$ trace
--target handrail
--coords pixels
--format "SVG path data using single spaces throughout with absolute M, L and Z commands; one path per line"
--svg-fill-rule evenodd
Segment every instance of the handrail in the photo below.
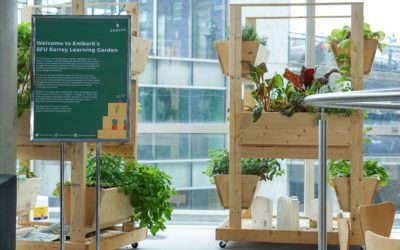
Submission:
M 361 91 L 339 92 L 332 93 L 318 94 L 312 95 L 305 98 L 305 104 L 315 106 L 326 108 L 334 108 L 357 109 L 367 109 L 400 110 L 400 87 L 395 89 L 387 89 L 365 90 Z

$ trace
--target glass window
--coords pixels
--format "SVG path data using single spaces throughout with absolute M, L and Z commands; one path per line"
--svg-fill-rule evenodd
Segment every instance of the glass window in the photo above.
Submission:
M 157 12 L 157 37 L 158 35 L 157 44 L 157 55 L 167 57 L 191 57 L 191 44 L 190 33 L 191 29 L 190 10 L 191 1 L 183 0 L 164 0 L 162 1 L 158 1 Z
M 192 154 L 192 159 L 207 159 L 208 157 L 208 152 L 210 149 L 214 149 L 214 150 L 226 148 L 226 136 L 223 134 L 194 134 L 193 133 L 191 142 Z
M 193 85 L 198 86 L 217 86 L 221 87 L 225 86 L 225 78 L 221 71 L 221 69 L 219 63 L 201 62 L 194 62 L 193 65 Z
M 155 143 L 156 159 L 159 160 L 186 159 L 189 159 L 190 154 L 189 149 L 190 151 L 189 144 L 189 134 L 156 134 L 156 141 Z
M 226 91 L 224 90 L 218 90 L 206 89 L 202 90 L 198 89 L 191 89 L 192 94 L 190 102 L 191 104 L 191 122 L 212 122 L 225 123 L 226 105 L 226 101 L 225 97 Z
M 162 85 L 191 85 L 191 73 L 192 75 L 191 67 L 191 63 L 183 61 L 165 60 L 159 60 L 157 68 L 157 84 Z
M 148 133 L 138 133 L 137 140 L 138 145 L 137 146 L 137 154 L 138 160 L 142 161 L 151 160 L 155 160 L 155 148 L 154 146 L 155 142 L 155 138 L 154 134 Z
M 214 47 L 214 42 L 218 40 L 223 40 L 225 35 L 225 25 L 220 25 L 225 23 L 226 8 L 226 4 L 224 0 L 194 0 L 193 3 L 193 32 L 192 36 L 193 42 L 193 58 L 217 59 L 216 53 Z
M 139 122 L 152 122 L 154 121 L 153 110 L 154 112 L 154 107 L 153 103 L 155 91 L 154 88 L 143 87 L 139 87 L 139 91 L 138 95 L 140 106 L 140 111 L 138 112 Z
M 156 102 L 156 122 L 188 122 L 189 116 L 189 89 L 165 88 L 157 88 L 156 91 L 155 104 Z

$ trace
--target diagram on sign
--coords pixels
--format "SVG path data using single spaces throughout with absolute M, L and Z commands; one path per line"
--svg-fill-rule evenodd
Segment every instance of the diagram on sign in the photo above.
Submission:
M 108 103 L 108 112 L 107 116 L 103 116 L 103 126 L 101 130 L 98 130 L 98 139 L 122 139 L 126 138 L 127 134 L 127 103 L 120 103 Z

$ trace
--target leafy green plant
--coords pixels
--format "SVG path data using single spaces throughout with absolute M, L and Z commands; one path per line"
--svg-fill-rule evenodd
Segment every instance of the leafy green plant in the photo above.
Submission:
M 341 65 L 338 70 L 343 74 L 347 74 L 351 71 L 351 66 L 349 65 L 350 59 L 349 55 L 350 49 L 352 43 L 351 34 L 351 30 L 350 26 L 345 25 L 340 29 L 333 29 L 325 42 L 325 46 L 328 50 L 332 51 L 333 44 L 336 43 L 338 48 L 345 49 L 345 52 L 340 54 L 336 55 L 336 59 Z M 372 31 L 370 26 L 368 23 L 364 23 L 363 28 L 363 36 L 365 40 L 369 40 L 373 39 L 378 41 L 378 48 L 381 52 L 388 45 L 382 41 L 386 38 L 384 31 Z
M 17 69 L 17 114 L 19 118 L 23 114 L 24 110 L 30 108 L 30 99 L 31 77 L 31 62 L 30 64 L 31 56 L 31 27 L 30 23 L 22 23 L 18 25 L 18 34 L 17 57 L 18 62 Z
M 101 168 L 100 166 L 101 181 L 100 186 L 103 188 L 118 187 L 119 191 L 129 196 L 131 204 L 135 211 L 132 217 L 132 221 L 137 221 L 141 227 L 147 227 L 154 236 L 158 231 L 166 228 L 164 223 L 168 220 L 171 220 L 171 216 L 173 208 L 168 201 L 171 196 L 175 194 L 171 181 L 171 177 L 164 172 L 159 170 L 154 166 L 143 165 L 135 161 L 126 161 L 123 157 L 103 154 L 100 159 Z M 87 186 L 95 186 L 96 176 L 96 159 L 94 155 L 89 154 L 87 159 L 86 172 L 86 178 Z M 53 194 L 57 195 L 59 192 L 60 185 L 58 184 Z M 67 187 L 71 183 L 65 183 Z
M 276 176 L 282 176 L 285 172 L 281 167 L 279 162 L 275 159 L 269 158 L 241 158 L 242 175 L 255 175 L 259 176 L 261 180 L 267 180 L 271 181 Z M 210 159 L 206 168 L 203 173 L 210 177 L 210 182 L 214 183 L 213 177 L 218 174 L 229 174 L 229 151 L 226 149 L 220 149 L 218 150 L 209 150 L 209 155 Z
M 256 41 L 265 46 L 267 46 L 267 37 L 260 37 L 258 34 L 254 25 L 245 25 L 242 29 L 242 41 Z
M 16 174 L 18 175 L 22 175 L 26 177 L 27 178 L 32 178 L 37 177 L 33 171 L 27 166 L 22 166 L 18 168 Z
M 308 112 L 313 113 L 320 112 L 320 108 L 306 106 L 304 100 L 307 96 L 319 93 L 325 93 L 337 91 L 347 91 L 348 89 L 347 85 L 340 83 L 335 83 L 335 89 L 328 85 L 331 74 L 338 73 L 338 69 L 333 69 L 328 72 L 319 78 L 315 78 L 316 68 L 307 68 L 303 67 L 299 75 L 287 69 L 285 71 L 283 76 L 277 73 L 270 79 L 265 79 L 264 76 L 268 71 L 264 62 L 256 66 L 249 64 L 250 72 L 250 76 L 255 86 L 252 96 L 255 101 L 255 106 L 250 108 L 252 111 L 253 122 L 256 122 L 261 116 L 263 111 L 276 111 L 285 116 L 290 117 L 297 112 Z M 342 109 L 330 109 L 325 109 L 327 114 L 337 114 L 345 116 L 351 115 L 353 111 Z M 288 81 L 285 85 L 284 81 L 285 77 Z
M 387 186 L 388 182 L 389 173 L 387 171 L 384 166 L 380 165 L 378 161 L 372 160 L 368 160 L 364 162 L 363 169 L 364 173 L 364 177 L 374 177 L 378 178 L 379 184 L 382 187 Z M 346 160 L 330 160 L 328 163 L 328 180 L 330 185 L 333 186 L 333 178 L 338 177 L 351 177 L 351 166 L 350 161 Z

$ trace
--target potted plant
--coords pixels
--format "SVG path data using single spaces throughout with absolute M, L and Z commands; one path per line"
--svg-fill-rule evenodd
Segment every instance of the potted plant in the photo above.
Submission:
M 332 30 L 331 34 L 326 41 L 325 46 L 328 50 L 332 51 L 335 57 L 338 66 L 341 72 L 347 74 L 350 72 L 351 60 L 351 50 L 350 50 L 352 42 L 351 37 L 351 28 L 347 25 L 340 29 L 336 29 Z M 364 74 L 369 74 L 371 71 L 377 47 L 381 52 L 386 46 L 386 44 L 382 42 L 385 38 L 385 34 L 383 31 L 379 31 L 373 32 L 370 27 L 369 23 L 364 23 L 363 27 L 364 47 L 364 60 L 363 64 L 364 70 L 363 69 Z
M 281 176 L 285 173 L 276 159 L 266 158 L 242 158 L 241 162 L 242 172 L 242 208 L 246 209 L 250 207 L 259 181 L 273 180 L 274 176 Z M 216 184 L 221 204 L 225 208 L 229 208 L 229 151 L 226 149 L 220 149 L 215 151 L 211 150 L 209 152 L 210 159 L 204 173 L 205 174 L 210 177 L 210 182 Z
M 350 161 L 346 160 L 330 160 L 328 164 L 328 180 L 330 185 L 334 188 L 337 195 L 340 208 L 344 211 L 350 211 L 350 186 L 351 166 Z M 359 204 L 362 205 L 367 205 L 372 204 L 376 194 L 378 186 L 383 187 L 387 185 L 388 181 L 389 174 L 383 166 L 378 163 L 380 162 L 373 160 L 366 160 L 363 165 L 364 173 L 364 177 L 362 180 L 362 190 L 365 204 Z
M 106 154 L 101 156 L 100 164 L 101 182 L 100 208 L 101 228 L 109 227 L 121 223 L 129 221 L 138 222 L 140 228 L 147 227 L 154 236 L 158 231 L 165 229 L 165 221 L 170 220 L 173 209 L 168 200 L 175 193 L 171 185 L 171 177 L 153 166 L 142 165 L 135 161 L 131 162 L 126 161 L 123 157 Z M 86 176 L 87 187 L 86 192 L 86 231 L 89 232 L 95 230 L 95 192 L 96 168 L 96 157 L 89 153 L 87 161 Z M 65 208 L 69 208 L 70 201 L 71 197 L 70 188 L 71 183 L 67 182 L 65 190 Z M 71 221 L 69 209 L 65 209 L 65 218 L 67 224 Z M 59 185 L 53 194 L 58 195 Z
M 269 56 L 269 50 L 265 47 L 267 44 L 267 37 L 261 37 L 257 34 L 255 26 L 251 25 L 245 25 L 242 30 L 242 59 L 241 57 L 242 65 L 242 73 L 244 77 L 247 77 L 250 72 L 248 64 L 259 64 L 263 62 L 266 64 Z M 214 45 L 217 53 L 223 75 L 229 76 L 229 41 L 217 41 Z
M 38 194 L 40 186 L 41 178 L 36 176 L 34 172 L 30 170 L 28 166 L 21 166 L 17 171 L 18 182 L 17 183 L 17 214 L 24 214 L 29 213 L 31 209 L 35 208 Z

